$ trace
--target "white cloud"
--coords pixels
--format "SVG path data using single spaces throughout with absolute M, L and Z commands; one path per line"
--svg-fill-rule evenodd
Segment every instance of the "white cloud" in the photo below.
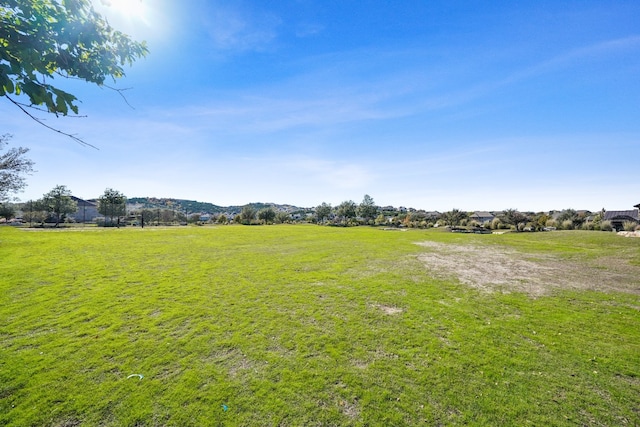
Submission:
M 261 50 L 267 48 L 277 37 L 277 28 L 282 22 L 276 15 L 269 13 L 262 13 L 243 9 L 226 4 L 218 4 L 213 10 L 212 15 L 201 16 L 201 24 L 205 29 L 212 45 L 216 50 L 229 51 L 241 51 Z

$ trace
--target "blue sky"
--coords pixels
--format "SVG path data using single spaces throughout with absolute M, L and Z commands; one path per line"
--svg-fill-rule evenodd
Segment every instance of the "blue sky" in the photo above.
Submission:
M 8 103 L 0 102 L 0 130 L 13 134 L 12 145 L 28 146 L 36 169 L 20 199 L 38 198 L 59 183 L 68 186 L 77 197 L 96 198 L 109 186 L 130 197 L 147 196 L 192 199 L 223 205 L 270 202 L 312 207 L 324 202 L 336 205 L 345 200 L 360 202 L 367 193 L 379 204 L 447 211 L 455 208 L 467 210 L 631 209 L 640 199 L 640 3 L 636 1 L 348 1 L 284 0 L 279 2 L 187 0 L 111 0 L 111 7 L 99 6 L 114 26 L 149 44 L 150 54 L 127 69 L 127 76 L 112 85 L 127 90 L 128 106 L 116 92 L 77 82 L 57 81 L 79 97 L 81 118 L 45 117 L 48 124 L 78 136 L 100 149 L 90 149 L 38 126 Z

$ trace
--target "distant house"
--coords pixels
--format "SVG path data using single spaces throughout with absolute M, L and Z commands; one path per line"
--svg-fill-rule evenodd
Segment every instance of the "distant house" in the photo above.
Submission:
M 98 213 L 98 207 L 95 201 L 84 200 L 71 195 L 72 200 L 76 202 L 77 205 L 77 209 L 75 213 L 71 214 L 75 222 L 82 223 L 95 221 L 96 218 L 103 216 Z
M 620 231 L 624 229 L 624 222 L 633 222 L 637 223 L 640 222 L 639 216 L 639 212 L 640 206 L 639 208 L 634 210 L 616 211 L 606 211 L 603 219 L 606 221 L 610 221 L 612 226 L 616 231 Z
M 495 217 L 492 213 L 484 211 L 475 211 L 470 217 L 470 219 L 479 223 L 482 224 L 489 222 L 491 222 Z

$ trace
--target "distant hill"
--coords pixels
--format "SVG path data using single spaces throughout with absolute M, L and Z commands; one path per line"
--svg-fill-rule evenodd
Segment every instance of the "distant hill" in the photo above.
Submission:
M 309 211 L 311 209 L 297 207 L 292 205 L 256 202 L 241 206 L 219 206 L 211 203 L 180 199 L 147 197 L 135 197 L 126 199 L 129 205 L 135 205 L 141 209 L 170 209 L 189 212 L 189 213 L 228 214 L 236 214 L 241 212 L 244 206 L 250 206 L 257 210 L 269 207 L 273 207 L 277 211 L 284 211 L 290 213 Z

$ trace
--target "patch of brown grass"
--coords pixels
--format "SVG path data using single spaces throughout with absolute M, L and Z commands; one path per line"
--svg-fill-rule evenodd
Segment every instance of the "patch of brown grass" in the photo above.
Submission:
M 372 306 L 380 310 L 385 314 L 390 315 L 396 315 L 401 313 L 404 311 L 402 308 L 388 305 L 378 304 L 373 304 Z
M 419 255 L 419 260 L 436 276 L 442 278 L 454 277 L 462 283 L 490 292 L 496 291 L 509 292 L 523 292 L 535 297 L 550 293 L 554 289 L 576 289 L 640 293 L 640 268 L 612 259 L 603 259 L 588 263 L 569 261 L 550 255 L 536 255 L 535 259 L 530 255 L 504 247 L 468 245 L 452 245 L 434 242 L 418 242 L 419 245 L 430 250 Z

